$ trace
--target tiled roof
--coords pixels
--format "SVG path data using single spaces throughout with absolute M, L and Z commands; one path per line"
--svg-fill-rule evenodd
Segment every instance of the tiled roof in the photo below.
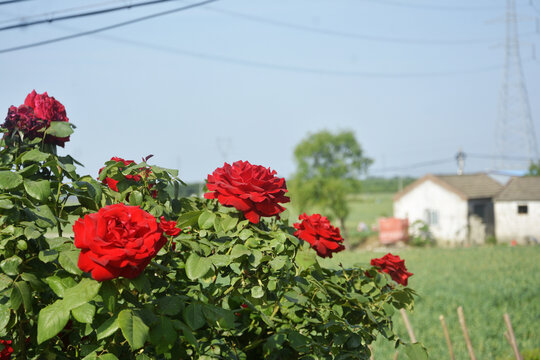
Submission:
M 408 186 L 394 196 L 395 201 L 424 182 L 430 180 L 455 193 L 464 199 L 471 199 L 488 198 L 493 197 L 503 189 L 502 185 L 485 173 L 478 173 L 476 174 L 452 175 L 434 175 L 428 174 Z
M 502 201 L 513 201 L 540 200 L 540 177 L 534 176 L 527 177 L 518 177 L 512 178 L 509 182 L 504 188 L 495 198 L 495 200 Z

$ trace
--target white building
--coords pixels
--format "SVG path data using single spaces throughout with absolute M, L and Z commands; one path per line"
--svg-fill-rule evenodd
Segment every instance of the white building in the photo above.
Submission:
M 540 241 L 540 177 L 521 177 L 517 178 L 512 178 L 500 193 L 494 198 L 495 208 L 495 215 L 496 233 L 497 241 L 504 242 L 515 240 L 520 243 L 535 242 Z
M 409 225 L 418 220 L 424 221 L 429 225 L 431 232 L 437 241 L 454 244 L 475 243 L 483 243 L 486 236 L 495 234 L 493 197 L 502 190 L 503 186 L 486 174 L 480 173 L 467 175 L 433 175 L 429 174 L 419 179 L 394 196 L 394 216 L 400 218 L 409 218 Z

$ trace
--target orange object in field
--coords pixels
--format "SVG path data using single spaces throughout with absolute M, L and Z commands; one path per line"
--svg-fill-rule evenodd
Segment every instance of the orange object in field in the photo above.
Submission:
M 379 224 L 379 240 L 381 244 L 392 244 L 396 243 L 400 241 L 407 241 L 409 237 L 408 230 L 409 224 L 408 219 L 390 218 L 379 218 L 378 222 Z

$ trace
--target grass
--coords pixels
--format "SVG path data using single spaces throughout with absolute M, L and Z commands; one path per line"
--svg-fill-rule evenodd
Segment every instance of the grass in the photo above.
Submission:
M 431 359 L 449 359 L 448 351 L 438 316 L 444 314 L 454 347 L 456 359 L 469 359 L 468 354 L 459 323 L 456 310 L 458 306 L 463 306 L 469 333 L 477 359 L 494 359 L 512 358 L 512 349 L 503 336 L 506 329 L 502 315 L 506 312 L 510 315 L 520 350 L 540 348 L 540 263 L 540 247 L 514 247 L 496 246 L 489 247 L 447 249 L 435 248 L 413 249 L 393 251 L 406 260 L 407 267 L 415 275 L 410 278 L 409 285 L 418 292 L 414 313 L 408 314 L 417 339 L 427 347 Z M 358 263 L 367 264 L 372 257 L 381 257 L 384 253 L 354 252 L 344 252 L 334 257 L 334 261 L 339 261 L 348 266 Z M 392 359 L 395 351 L 392 344 L 379 340 L 374 346 L 374 359 Z M 395 317 L 396 329 L 400 337 L 408 341 L 408 336 L 399 313 Z M 405 353 L 401 353 L 398 359 L 406 359 Z

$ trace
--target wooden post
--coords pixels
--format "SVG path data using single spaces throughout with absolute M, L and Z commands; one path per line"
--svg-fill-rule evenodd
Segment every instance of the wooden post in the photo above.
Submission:
M 370 360 L 374 360 L 373 347 L 370 345 L 368 345 L 368 347 L 370 351 Z
M 394 355 L 393 360 L 398 360 L 398 357 L 399 353 L 397 350 Z
M 407 316 L 406 311 L 402 308 L 400 311 L 402 316 L 409 335 L 411 343 L 416 343 L 417 341 L 411 325 Z
M 515 336 L 509 316 L 506 312 L 503 316 L 508 332 L 507 332 L 510 343 L 513 349 L 516 360 L 523 360 L 518 348 L 517 343 Z
M 439 320 L 440 318 L 441 326 L 442 326 L 447 345 L 449 350 L 450 358 L 451 360 L 455 360 L 453 349 L 453 348 L 449 334 L 445 321 L 445 319 L 443 315 L 440 315 Z
M 472 345 L 466 325 L 464 316 L 463 309 L 460 305 L 457 309 L 458 317 L 466 343 L 469 354 L 471 360 L 476 360 L 476 359 Z

